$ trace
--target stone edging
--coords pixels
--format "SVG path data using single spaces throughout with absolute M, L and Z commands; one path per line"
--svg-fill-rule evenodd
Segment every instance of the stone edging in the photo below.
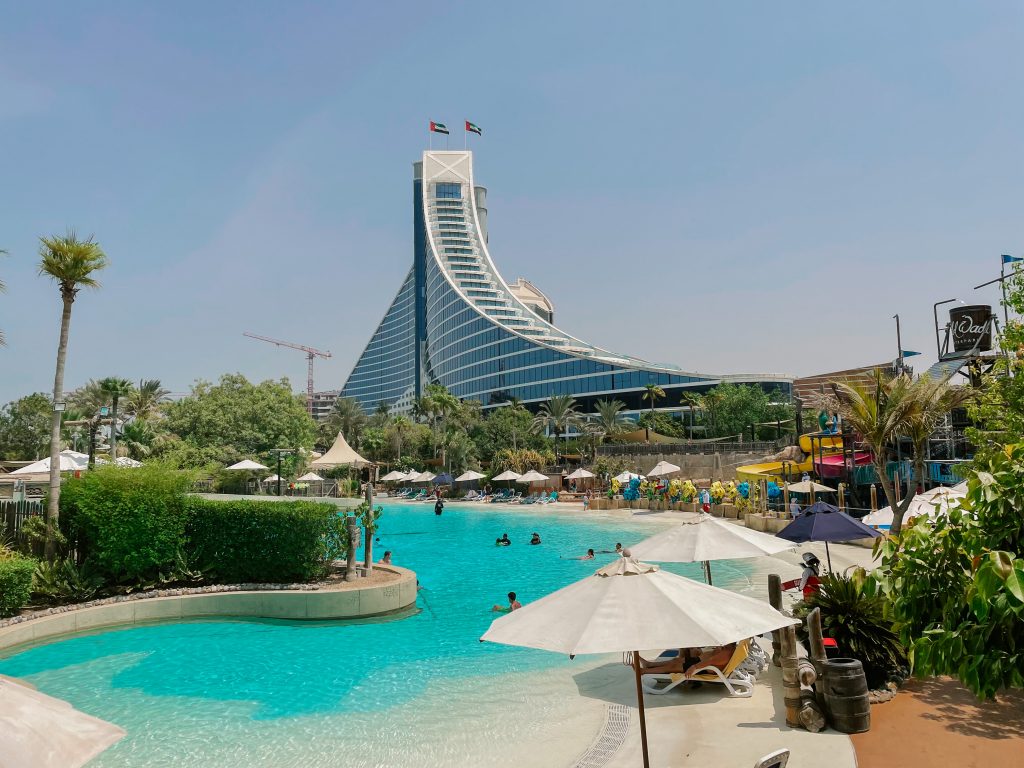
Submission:
M 103 627 L 207 617 L 270 618 L 304 620 L 323 620 L 370 617 L 394 612 L 415 605 L 417 589 L 414 571 L 394 566 L 386 566 L 400 578 L 360 588 L 357 582 L 333 589 L 324 584 L 263 584 L 219 585 L 187 589 L 169 589 L 107 598 L 77 605 L 60 606 L 0 621 L 0 652 L 22 644 L 44 641 L 61 636 Z

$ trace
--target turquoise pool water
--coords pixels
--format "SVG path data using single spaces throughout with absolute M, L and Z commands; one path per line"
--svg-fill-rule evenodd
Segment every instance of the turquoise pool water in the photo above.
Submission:
M 459 737 L 464 744 L 502 737 L 502 721 L 518 708 L 539 719 L 551 703 L 505 687 L 510 676 L 563 670 L 573 662 L 554 654 L 477 642 L 495 616 L 489 609 L 514 590 L 524 604 L 586 575 L 615 556 L 600 553 L 595 561 L 573 560 L 588 548 L 613 550 L 616 541 L 629 545 L 659 529 L 645 522 L 585 518 L 539 511 L 517 512 L 450 504 L 439 518 L 429 505 L 387 506 L 381 520 L 378 556 L 391 549 L 395 563 L 415 569 L 422 585 L 416 609 L 405 615 L 372 620 L 319 623 L 271 621 L 199 621 L 148 625 L 74 637 L 0 659 L 0 673 L 26 677 L 44 691 L 66 699 L 83 710 L 124 726 L 129 736 L 97 760 L 96 766 L 325 765 L 446 765 L 444 728 L 472 717 L 474 727 Z M 716 584 L 747 591 L 747 573 L 740 563 L 718 563 L 715 568 Z M 407 758 L 419 743 L 431 752 L 430 762 Z M 681 565 L 669 569 L 700 579 L 699 566 Z M 493 541 L 507 531 L 514 545 L 496 548 Z M 542 534 L 542 546 L 527 545 L 533 530 Z M 505 699 L 482 695 L 489 689 L 505 692 Z

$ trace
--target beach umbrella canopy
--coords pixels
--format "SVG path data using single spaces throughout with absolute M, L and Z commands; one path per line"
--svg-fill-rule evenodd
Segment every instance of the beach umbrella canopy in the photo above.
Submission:
M 787 485 L 790 492 L 807 494 L 812 492 L 819 493 L 834 493 L 836 489 L 808 480 Z
M 633 478 L 641 479 L 645 478 L 641 475 L 627 471 L 626 471 L 613 478 L 620 483 L 626 483 L 630 482 Z
M 670 475 L 680 471 L 681 467 L 665 461 L 660 461 L 656 466 L 647 473 L 649 477 L 658 477 Z
M 519 474 L 511 470 L 508 470 L 493 478 L 493 480 L 498 481 L 514 481 L 520 478 Z
M 413 482 L 416 483 L 428 482 L 434 480 L 436 476 L 432 473 L 428 471 L 424 471 L 423 473 L 420 473 L 409 479 Z
M 485 477 L 485 475 L 479 472 L 473 471 L 467 471 L 455 479 L 455 482 L 466 482 L 479 480 Z
M 266 483 L 275 482 L 281 479 L 278 474 L 273 474 L 273 475 L 266 477 L 262 482 Z
M 88 459 L 87 455 L 81 454 L 71 451 L 62 451 L 59 455 L 59 466 L 61 472 L 87 469 Z M 50 458 L 48 457 L 12 471 L 10 475 L 17 475 L 49 473 L 50 469 Z
M 545 482 L 550 481 L 548 477 L 534 470 L 529 470 L 528 472 L 518 477 L 517 482 L 527 484 L 538 482 Z
M 270 468 L 266 466 L 254 461 L 246 459 L 239 462 L 233 465 L 226 467 L 227 470 L 265 470 Z
M 541 649 L 569 655 L 632 652 L 640 716 L 644 764 L 648 765 L 639 650 L 725 645 L 798 623 L 760 601 L 661 570 L 657 565 L 645 564 L 629 556 L 624 556 L 587 577 L 495 620 L 480 640 L 510 645 Z
M 964 494 L 966 494 L 968 489 L 968 482 L 969 481 L 965 480 L 953 486 L 950 490 Z
M 775 535 L 780 538 L 799 543 L 810 541 L 825 542 L 828 564 L 831 571 L 830 555 L 828 546 L 828 542 L 842 542 L 866 538 L 875 538 L 881 536 L 880 532 L 840 511 L 837 507 L 823 502 L 817 502 L 807 508 L 789 524 Z
M 77 768 L 85 764 L 125 736 L 125 731 L 116 725 L 88 715 L 72 707 L 68 702 L 46 695 L 29 687 L 0 676 L 0 752 L 3 766 L 31 766 L 35 768 Z
M 397 470 L 393 470 L 382 477 L 380 479 L 381 482 L 388 482 L 399 481 L 407 479 L 406 473 Z
M 910 503 L 905 514 L 905 520 L 915 517 L 926 516 L 933 518 L 945 514 L 951 509 L 959 506 L 961 500 L 967 495 L 963 492 L 959 492 L 954 488 L 938 487 L 916 495 Z M 873 526 L 880 526 L 891 525 L 894 517 L 892 507 L 888 506 L 869 514 L 860 520 L 864 523 Z
M 566 479 L 572 480 L 574 479 L 578 480 L 583 479 L 594 478 L 595 474 L 583 468 L 579 468 L 572 473 L 568 475 Z
M 646 539 L 629 548 L 633 556 L 644 561 L 667 562 L 705 562 L 707 580 L 710 584 L 710 560 L 739 559 L 776 554 L 794 548 L 794 542 L 725 522 L 710 515 L 702 514 Z
M 454 480 L 451 474 L 446 472 L 436 476 L 432 479 L 435 485 L 451 485 L 454 481 Z
M 324 478 L 313 472 L 308 472 L 298 478 L 298 481 L 306 482 L 319 481 L 323 481 Z

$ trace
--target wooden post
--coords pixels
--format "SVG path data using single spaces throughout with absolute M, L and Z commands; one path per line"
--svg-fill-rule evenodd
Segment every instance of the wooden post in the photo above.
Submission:
M 787 725 L 794 728 L 803 727 L 800 717 L 802 702 L 798 668 L 796 632 L 794 626 L 788 626 L 781 629 L 781 662 L 784 692 L 784 701 Z
M 877 488 L 875 484 L 870 485 L 870 501 L 871 511 L 874 512 L 878 510 Z
M 838 483 L 838 506 L 841 511 L 845 511 L 845 488 L 843 483 Z
M 364 562 L 365 574 L 369 576 L 373 568 L 373 541 L 375 529 L 373 514 L 373 486 L 371 482 L 367 482 L 365 492 L 365 500 L 368 506 L 367 521 L 364 527 Z
M 789 516 L 790 502 L 788 486 L 788 482 L 784 481 L 783 486 L 783 513 L 779 516 L 785 519 Z
M 782 594 L 781 579 L 779 575 L 775 574 L 768 574 L 768 593 L 770 605 L 777 610 L 781 611 L 782 607 Z M 774 630 L 772 633 L 772 662 L 775 667 L 781 666 L 781 630 Z
M 649 768 L 649 762 L 647 738 L 645 712 L 643 693 L 639 651 L 633 651 L 633 664 L 635 675 L 640 725 L 640 734 L 642 749 L 643 764 L 644 768 Z
M 346 568 L 345 581 L 349 582 L 357 580 L 359 577 L 356 567 L 356 552 L 358 547 L 359 533 L 355 515 L 346 515 L 347 523 L 349 544 L 349 548 Z
M 816 608 L 808 614 L 806 621 L 809 641 L 809 651 L 811 659 L 813 660 L 820 676 L 822 672 L 822 667 L 818 664 L 825 661 L 827 657 L 823 640 L 823 636 L 821 620 L 820 608 Z

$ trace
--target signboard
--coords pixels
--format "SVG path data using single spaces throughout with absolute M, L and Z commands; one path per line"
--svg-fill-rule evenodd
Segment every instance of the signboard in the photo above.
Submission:
M 988 305 L 967 305 L 951 309 L 949 313 L 950 321 L 950 336 L 954 352 L 969 352 L 973 351 L 984 352 L 992 349 L 992 308 Z

